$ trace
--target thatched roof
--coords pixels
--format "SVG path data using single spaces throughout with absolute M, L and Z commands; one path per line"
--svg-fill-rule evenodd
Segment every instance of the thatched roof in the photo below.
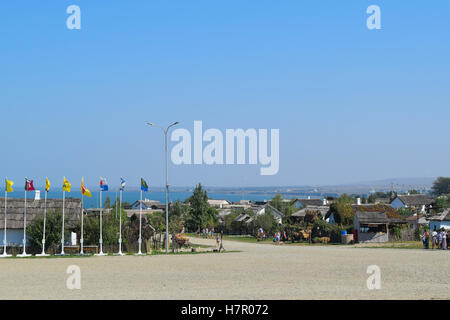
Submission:
M 319 212 L 324 216 L 328 213 L 329 209 L 329 206 L 310 206 L 305 208 L 304 208 L 297 211 L 290 216 L 295 217 L 302 217 L 304 218 L 307 212 Z
M 298 201 L 302 204 L 302 206 L 306 207 L 311 206 L 322 206 L 323 204 L 323 200 L 319 199 L 295 199 L 292 203 L 292 204 Z
M 402 201 L 405 205 L 410 206 L 418 206 L 427 205 L 425 206 L 432 204 L 434 200 L 433 197 L 425 196 L 427 195 L 418 194 L 416 195 L 398 195 L 397 198 Z
M 7 203 L 7 229 L 23 229 L 24 213 L 24 199 L 20 199 L 8 198 Z M 65 199 L 65 223 L 69 228 L 74 227 L 81 216 L 81 199 Z M 40 215 L 43 215 L 44 209 L 44 200 L 39 200 L 27 199 L 27 226 L 31 225 L 31 221 Z M 47 199 L 47 212 L 51 212 L 54 211 L 62 213 L 62 209 L 63 199 Z M 4 214 L 5 202 L 4 198 L 0 198 L 0 229 L 4 229 Z
M 439 214 L 432 217 L 428 220 L 435 221 L 450 221 L 450 209 L 447 209 L 445 210 Z
M 389 221 L 387 217 L 385 212 L 366 212 L 356 211 L 355 216 L 361 224 L 386 223 L 390 222 Z

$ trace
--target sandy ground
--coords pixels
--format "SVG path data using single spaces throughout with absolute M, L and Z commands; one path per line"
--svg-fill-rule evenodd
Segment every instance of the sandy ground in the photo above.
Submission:
M 450 299 L 450 251 L 403 249 L 380 249 L 333 246 L 312 247 L 304 246 L 278 246 L 227 241 L 223 244 L 227 250 L 242 250 L 235 253 L 167 256 L 144 256 L 38 259 L 10 259 L 0 260 L 0 299 L 252 299 Z M 69 265 L 78 265 L 81 271 L 81 290 L 69 290 L 65 282 L 69 276 L 66 271 Z M 368 265 L 378 265 L 381 271 L 381 290 L 368 290 L 366 282 L 368 277 L 367 270 Z M 196 243 L 213 244 L 213 240 L 194 239 Z

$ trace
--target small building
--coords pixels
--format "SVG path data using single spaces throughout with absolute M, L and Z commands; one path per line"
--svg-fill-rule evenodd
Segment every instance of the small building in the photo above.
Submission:
M 321 214 L 323 219 L 324 219 L 327 214 L 329 210 L 329 206 L 309 206 L 305 208 L 303 208 L 295 212 L 291 215 L 295 220 L 300 221 L 304 221 L 305 216 L 308 211 L 313 212 L 317 212 Z
M 422 212 L 426 212 L 430 207 L 434 201 L 434 198 L 432 197 L 421 194 L 416 194 L 414 195 L 399 195 L 392 200 L 390 204 L 394 209 L 403 208 L 410 208 L 410 209 Z
M 385 212 L 365 212 L 357 211 L 354 216 L 354 229 L 357 233 L 357 242 L 375 242 L 380 243 L 389 241 L 389 227 L 388 229 L 389 221 Z
M 208 199 L 208 204 L 213 207 L 218 208 L 220 209 L 229 207 L 231 203 L 227 200 L 223 199 Z
M 308 198 L 310 199 L 296 199 L 292 201 L 291 206 L 297 209 L 300 209 L 312 206 L 326 206 L 328 205 L 328 201 L 325 199 L 312 199 Z
M 162 204 L 161 202 L 154 200 L 144 199 L 146 200 L 138 200 L 134 202 L 131 206 L 131 210 L 140 210 L 142 206 L 142 210 L 165 210 L 165 204 Z
M 7 223 L 6 227 L 7 243 L 8 246 L 23 246 L 24 210 L 24 199 L 7 198 Z M 74 230 L 78 222 L 81 218 L 81 208 L 82 206 L 81 199 L 65 199 L 65 226 L 66 230 L 65 234 L 67 243 L 70 244 L 71 233 L 67 231 L 73 230 Z M 45 207 L 43 199 L 34 200 L 30 199 L 27 199 L 27 220 L 26 224 L 28 228 L 33 220 L 39 216 L 43 216 Z M 63 199 L 47 199 L 47 213 L 54 212 L 62 213 Z M 0 198 L 0 221 L 0 241 L 3 241 L 4 237 L 4 214 L 5 200 L 4 198 Z
M 419 229 L 417 228 L 420 226 L 424 226 L 429 224 L 424 215 L 414 215 L 406 218 L 407 223 L 408 225 L 408 229 L 413 230 Z
M 429 219 L 429 226 L 430 230 L 438 230 L 443 228 L 447 230 L 450 230 L 450 209 L 446 209 L 445 211 L 440 214 L 434 216 Z

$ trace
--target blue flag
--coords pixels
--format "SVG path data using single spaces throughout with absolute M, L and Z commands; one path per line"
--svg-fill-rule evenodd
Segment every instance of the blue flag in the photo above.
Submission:
M 108 185 L 106 179 L 101 177 L 100 180 L 100 187 L 102 191 L 108 191 Z

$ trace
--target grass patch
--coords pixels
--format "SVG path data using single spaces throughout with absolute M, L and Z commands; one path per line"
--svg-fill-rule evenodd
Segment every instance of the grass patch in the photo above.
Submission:
M 357 248 L 382 248 L 387 249 L 385 248 L 392 249 L 423 249 L 423 243 L 420 241 L 403 241 L 399 242 L 389 242 L 383 243 L 363 244 L 355 246 Z M 430 244 L 430 248 L 431 250 L 431 246 Z

